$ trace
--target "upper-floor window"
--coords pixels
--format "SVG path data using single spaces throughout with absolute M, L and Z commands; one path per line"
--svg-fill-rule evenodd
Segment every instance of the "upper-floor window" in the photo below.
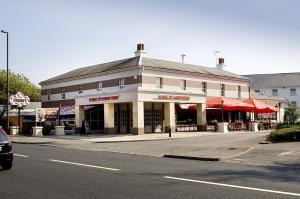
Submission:
M 186 80 L 181 80 L 181 85 L 180 83 L 181 90 L 186 90 Z
M 97 85 L 97 90 L 100 91 L 102 90 L 102 85 L 103 87 L 102 82 L 98 82 Z
M 296 88 L 290 88 L 290 95 L 292 96 L 296 96 L 297 95 L 296 90 Z
M 225 84 L 220 84 L 220 94 L 221 96 L 225 96 Z
M 205 93 L 207 89 L 207 83 L 206 82 L 202 82 L 202 88 L 201 88 L 203 93 Z
M 259 89 L 255 89 L 254 92 L 258 94 L 260 94 L 260 90 Z
M 238 86 L 238 96 L 240 99 L 241 95 L 241 86 Z
M 124 78 L 120 78 L 119 80 L 118 78 L 118 83 L 119 89 L 125 88 L 124 87 L 125 83 L 125 79 Z
M 78 92 L 81 93 L 82 93 L 82 86 L 80 85 L 78 85 Z
M 278 96 L 278 89 L 272 89 L 272 96 Z
M 65 92 L 63 86 L 61 89 L 61 99 L 65 99 Z
M 291 104 L 295 106 L 297 106 L 297 102 L 295 101 L 291 101 Z
M 47 90 L 47 100 L 50 101 L 50 94 L 51 96 L 50 90 Z
M 156 77 L 156 88 L 162 88 L 162 83 L 163 85 L 162 78 L 161 77 Z

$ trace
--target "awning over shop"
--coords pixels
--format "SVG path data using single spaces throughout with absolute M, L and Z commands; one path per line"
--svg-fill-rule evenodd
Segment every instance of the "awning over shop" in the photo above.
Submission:
M 61 106 L 60 109 L 60 115 L 68 115 L 75 114 L 75 106 L 74 105 L 72 106 Z
M 222 109 L 222 105 L 223 107 L 223 109 L 227 111 L 251 111 L 252 108 L 254 108 L 254 106 L 248 103 L 246 103 L 236 100 L 228 98 L 222 97 L 219 97 L 215 98 L 207 99 L 206 103 L 207 108 L 215 108 Z
M 275 107 L 265 103 L 259 100 L 257 100 L 252 98 L 250 99 L 244 101 L 244 102 L 253 106 L 252 110 L 251 111 L 251 112 L 262 113 L 266 113 L 277 112 L 278 110 L 279 109 Z

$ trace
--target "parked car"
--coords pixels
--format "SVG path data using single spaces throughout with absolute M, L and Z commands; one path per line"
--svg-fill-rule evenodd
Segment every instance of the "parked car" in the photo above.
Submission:
M 11 169 L 13 164 L 13 159 L 12 144 L 4 130 L 1 127 L 0 130 L 0 166 L 4 169 Z

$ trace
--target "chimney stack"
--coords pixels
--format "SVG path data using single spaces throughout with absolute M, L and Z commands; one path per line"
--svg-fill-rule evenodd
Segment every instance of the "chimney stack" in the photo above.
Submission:
M 146 55 L 146 51 L 144 49 L 144 44 L 140 43 L 138 44 L 137 45 L 137 50 L 135 51 L 135 55 L 136 57 L 141 56 L 145 56 Z
M 223 70 L 224 65 L 225 66 L 224 62 L 224 58 L 218 58 L 218 63 L 216 67 L 219 69 Z

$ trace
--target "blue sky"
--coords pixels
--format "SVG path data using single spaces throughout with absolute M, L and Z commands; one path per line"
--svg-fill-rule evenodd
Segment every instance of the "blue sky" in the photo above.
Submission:
M 37 84 L 41 81 L 77 68 L 134 56 L 136 44 L 140 42 L 144 43 L 149 57 L 180 61 L 182 53 L 186 54 L 185 62 L 194 64 L 215 67 L 215 50 L 220 50 L 225 58 L 226 70 L 241 74 L 288 72 L 299 72 L 300 54 L 300 14 L 298 10 L 300 6 L 300 1 L 294 0 L 217 0 L 213 1 L 209 0 L 147 0 L 119 0 L 103 1 L 97 0 L 0 0 L 0 28 L 10 32 L 10 66 L 13 71 L 25 74 L 31 81 Z M 5 35 L 0 35 L 0 68 L 5 68 L 5 47 Z

